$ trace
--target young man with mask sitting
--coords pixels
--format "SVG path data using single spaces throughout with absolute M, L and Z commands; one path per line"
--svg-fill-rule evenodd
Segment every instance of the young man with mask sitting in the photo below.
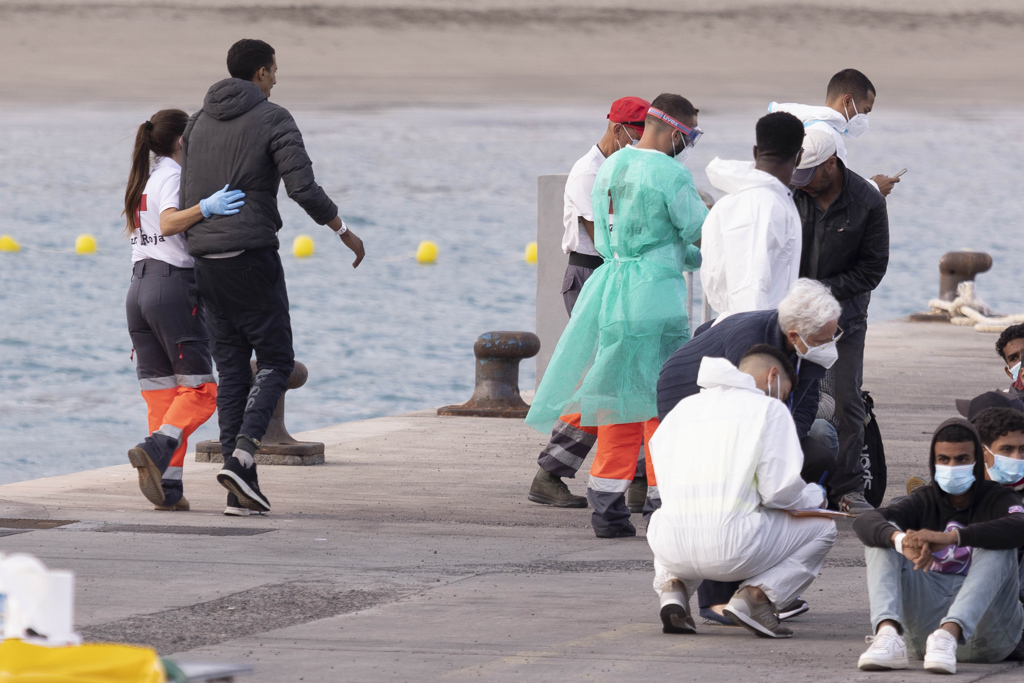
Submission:
M 1018 652 L 1024 621 L 1019 595 L 1017 548 L 1024 544 L 1024 512 L 1019 495 L 995 482 L 986 481 L 982 441 L 976 429 L 967 421 L 956 417 L 941 424 L 933 436 L 929 464 L 933 481 L 890 506 L 867 512 L 856 518 L 853 527 L 865 548 L 873 637 L 869 638 L 870 647 L 861 656 L 857 666 L 863 670 L 908 669 L 908 650 L 916 658 L 923 658 L 926 671 L 955 674 L 957 662 L 998 662 Z
M 973 422 L 981 437 L 984 453 L 987 478 L 1016 492 L 1024 500 L 1024 413 L 1012 408 L 990 408 L 981 412 Z M 1024 561 L 1020 563 L 1021 602 L 1024 602 Z M 1019 559 L 1024 560 L 1021 556 L 1021 550 L 1017 550 Z

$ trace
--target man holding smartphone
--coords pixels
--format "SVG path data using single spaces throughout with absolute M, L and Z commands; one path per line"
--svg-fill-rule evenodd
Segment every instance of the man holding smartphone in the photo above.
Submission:
M 802 249 L 799 277 L 818 280 L 827 286 L 842 308 L 839 324 L 841 330 L 835 344 L 836 357 L 831 368 L 835 375 L 835 408 L 839 423 L 839 448 L 835 471 L 829 483 L 834 503 L 839 510 L 856 515 L 873 509 L 864 497 L 865 480 L 862 459 L 866 410 L 862 396 L 863 359 L 870 295 L 886 273 L 889 256 L 889 227 L 885 200 L 865 179 L 848 169 L 839 157 L 832 135 L 819 128 L 807 128 L 801 161 L 793 176 L 794 198 L 802 225 Z
M 819 129 L 828 132 L 834 139 L 838 158 L 847 165 L 847 154 L 845 138 L 857 139 L 868 131 L 868 115 L 873 109 L 876 96 L 875 87 L 863 73 L 854 69 L 845 69 L 833 75 L 828 85 L 824 107 L 790 103 L 770 103 L 769 112 L 783 111 L 798 116 L 808 129 Z M 894 176 L 877 175 L 868 180 L 884 197 L 888 196 L 906 168 Z

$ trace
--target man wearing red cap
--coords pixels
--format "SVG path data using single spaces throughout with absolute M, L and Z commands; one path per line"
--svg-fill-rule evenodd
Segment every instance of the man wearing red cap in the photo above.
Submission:
M 594 245 L 594 224 L 591 194 L 598 171 L 603 163 L 618 150 L 636 143 L 642 136 L 650 103 L 640 97 L 624 97 L 613 102 L 607 118 L 609 122 L 602 139 L 572 166 L 566 182 L 563 221 L 565 230 L 562 246 L 569 259 L 561 290 L 567 311 L 570 315 L 584 283 L 603 262 Z M 559 507 L 587 507 L 586 497 L 572 495 L 561 477 L 573 478 L 596 441 L 597 428 L 580 426 L 580 413 L 560 417 L 552 432 L 551 439 L 538 458 L 540 468 L 532 483 L 528 499 L 537 503 Z
M 649 107 L 644 134 L 636 146 L 627 147 L 603 165 L 596 177 L 592 197 L 596 247 L 606 262 L 586 283 L 569 322 L 556 347 L 526 419 L 527 424 L 545 433 L 571 414 L 581 413 L 580 425 L 597 429 L 597 449 L 588 484 L 588 502 L 593 506 L 592 525 L 598 538 L 617 538 L 636 534 L 625 499 L 635 473 L 637 455 L 657 426 L 656 384 L 662 365 L 690 336 L 686 286 L 682 271 L 699 269 L 701 228 L 707 211 L 684 164 L 702 132 L 697 126 L 697 109 L 680 95 L 662 94 Z M 657 497 L 654 470 L 647 466 L 648 502 Z

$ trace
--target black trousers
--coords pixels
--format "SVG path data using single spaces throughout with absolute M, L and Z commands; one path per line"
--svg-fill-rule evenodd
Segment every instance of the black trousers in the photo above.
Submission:
M 836 414 L 839 424 L 839 448 L 835 473 L 830 481 L 831 493 L 837 497 L 852 492 L 864 492 L 864 469 L 861 458 L 864 445 L 866 408 L 862 396 L 863 360 L 867 327 L 865 325 L 858 330 L 844 335 L 837 344 L 839 357 L 832 369 L 835 374 L 835 392 Z
M 294 354 L 287 293 L 281 260 L 276 249 L 248 250 L 235 257 L 223 259 L 195 258 L 195 274 L 201 296 L 206 305 L 212 353 L 219 375 L 217 402 L 222 452 L 225 459 L 233 453 L 239 434 L 258 440 L 263 437 L 277 403 L 286 388 L 288 379 L 294 367 Z M 254 376 L 249 363 L 255 351 L 257 371 Z

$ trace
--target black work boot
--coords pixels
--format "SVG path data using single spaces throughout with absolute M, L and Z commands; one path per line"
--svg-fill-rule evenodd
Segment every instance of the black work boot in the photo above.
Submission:
M 647 497 L 647 481 L 645 477 L 637 476 L 632 482 L 627 490 L 626 497 L 626 507 L 633 513 L 643 513 L 644 507 Z
M 528 499 L 533 502 L 545 505 L 568 508 L 587 508 L 587 498 L 571 494 L 567 486 L 561 479 L 540 467 L 530 487 Z

